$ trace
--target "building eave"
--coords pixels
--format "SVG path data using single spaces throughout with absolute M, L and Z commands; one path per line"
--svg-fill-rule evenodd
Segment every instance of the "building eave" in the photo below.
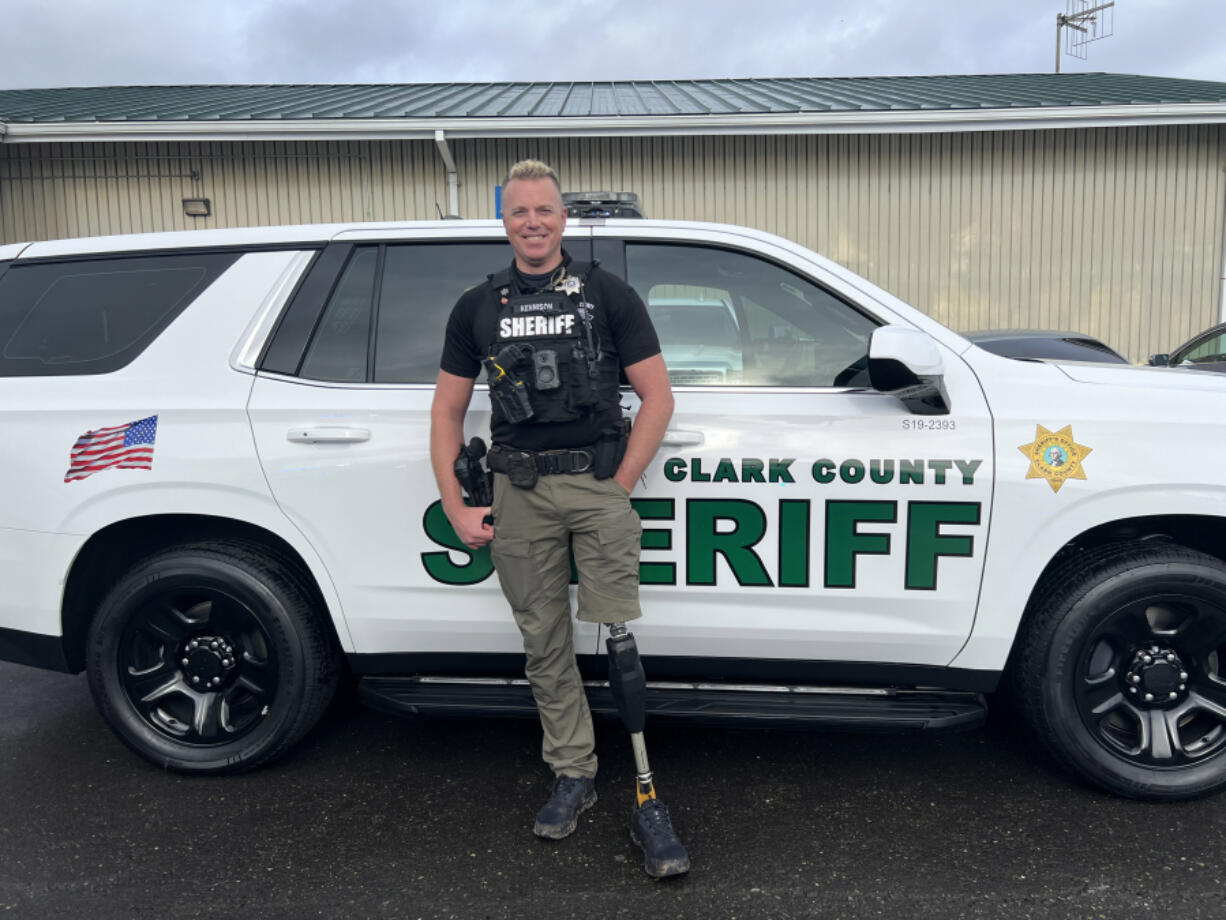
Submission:
M 520 137 L 582 137 L 711 135 L 932 133 L 1226 123 L 1226 103 L 1165 105 L 1107 105 L 1050 107 L 749 114 L 592 117 L 510 117 L 248 120 L 225 121 L 23 122 L 0 123 L 4 143 L 169 141 L 236 141 L 436 139 L 439 130 L 449 139 Z

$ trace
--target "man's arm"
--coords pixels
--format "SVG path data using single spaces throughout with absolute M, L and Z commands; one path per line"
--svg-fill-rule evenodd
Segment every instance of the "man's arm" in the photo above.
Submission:
M 636 416 L 624 457 L 613 478 L 629 493 L 633 491 L 635 485 L 657 452 L 673 412 L 674 403 L 669 376 L 663 357 L 658 353 L 624 368 L 625 376 L 642 402 Z
M 431 410 L 430 449 L 431 462 L 442 501 L 443 510 L 462 543 L 474 549 L 488 544 L 494 536 L 493 528 L 482 519 L 491 512 L 489 507 L 470 507 L 464 504 L 461 487 L 454 473 L 454 463 L 463 443 L 463 422 L 473 391 L 474 379 L 454 375 L 440 370 Z

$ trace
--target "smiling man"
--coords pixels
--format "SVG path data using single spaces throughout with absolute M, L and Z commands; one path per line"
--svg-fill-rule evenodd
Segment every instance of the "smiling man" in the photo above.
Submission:
M 503 183 L 503 223 L 515 257 L 511 266 L 461 296 L 449 319 L 432 413 L 431 456 L 445 513 L 463 544 L 476 548 L 490 543 L 493 562 L 525 644 L 526 668 L 543 728 L 542 754 L 555 776 L 550 797 L 535 819 L 534 832 L 544 839 L 561 839 L 576 830 L 578 814 L 595 803 L 596 760 L 591 715 L 574 655 L 569 588 L 571 551 L 579 576 L 577 617 L 586 622 L 616 624 L 622 653 L 634 643 L 622 624 L 642 615 L 637 597 L 641 525 L 628 497 L 660 444 L 673 409 L 672 392 L 659 344 L 642 300 L 625 282 L 595 265 L 573 261 L 561 246 L 566 217 L 557 176 L 546 164 L 527 159 L 512 167 Z M 490 389 L 492 411 L 489 465 L 494 474 L 493 508 L 466 506 L 453 469 L 474 384 L 483 370 Z M 657 876 L 684 873 L 690 863 L 643 766 L 631 834 L 645 851 L 647 872 Z M 619 383 L 622 373 L 642 400 L 632 431 L 620 408 Z M 633 729 L 637 756 L 642 728 Z

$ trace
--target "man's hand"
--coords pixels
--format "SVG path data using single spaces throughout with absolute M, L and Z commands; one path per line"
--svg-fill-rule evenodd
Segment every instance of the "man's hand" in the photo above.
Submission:
M 672 414 L 674 403 L 667 367 L 661 355 L 657 354 L 624 368 L 627 379 L 641 400 L 623 459 L 613 478 L 629 493 L 633 492 L 636 483 L 658 450 Z
M 431 410 L 430 449 L 431 462 L 438 485 L 443 508 L 457 535 L 465 545 L 474 548 L 488 544 L 494 535 L 491 527 L 482 524 L 482 518 L 490 513 L 490 508 L 471 508 L 465 505 L 460 484 L 455 475 L 454 467 L 457 451 L 463 443 L 463 421 L 471 396 L 474 380 L 453 375 L 440 370 Z
M 494 536 L 494 527 L 483 521 L 491 512 L 491 507 L 472 507 L 464 505 L 446 514 L 459 540 L 471 549 L 478 549 L 489 544 Z

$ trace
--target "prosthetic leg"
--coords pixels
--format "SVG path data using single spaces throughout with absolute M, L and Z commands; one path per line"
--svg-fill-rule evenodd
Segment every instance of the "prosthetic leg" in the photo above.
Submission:
M 666 806 L 657 800 L 643 735 L 646 717 L 646 681 L 634 638 L 623 622 L 609 624 L 608 650 L 610 687 L 623 722 L 630 733 L 636 767 L 636 800 L 631 822 L 631 839 L 645 852 L 645 871 L 654 878 L 681 874 L 689 871 L 690 863 L 684 846 L 672 827 Z

